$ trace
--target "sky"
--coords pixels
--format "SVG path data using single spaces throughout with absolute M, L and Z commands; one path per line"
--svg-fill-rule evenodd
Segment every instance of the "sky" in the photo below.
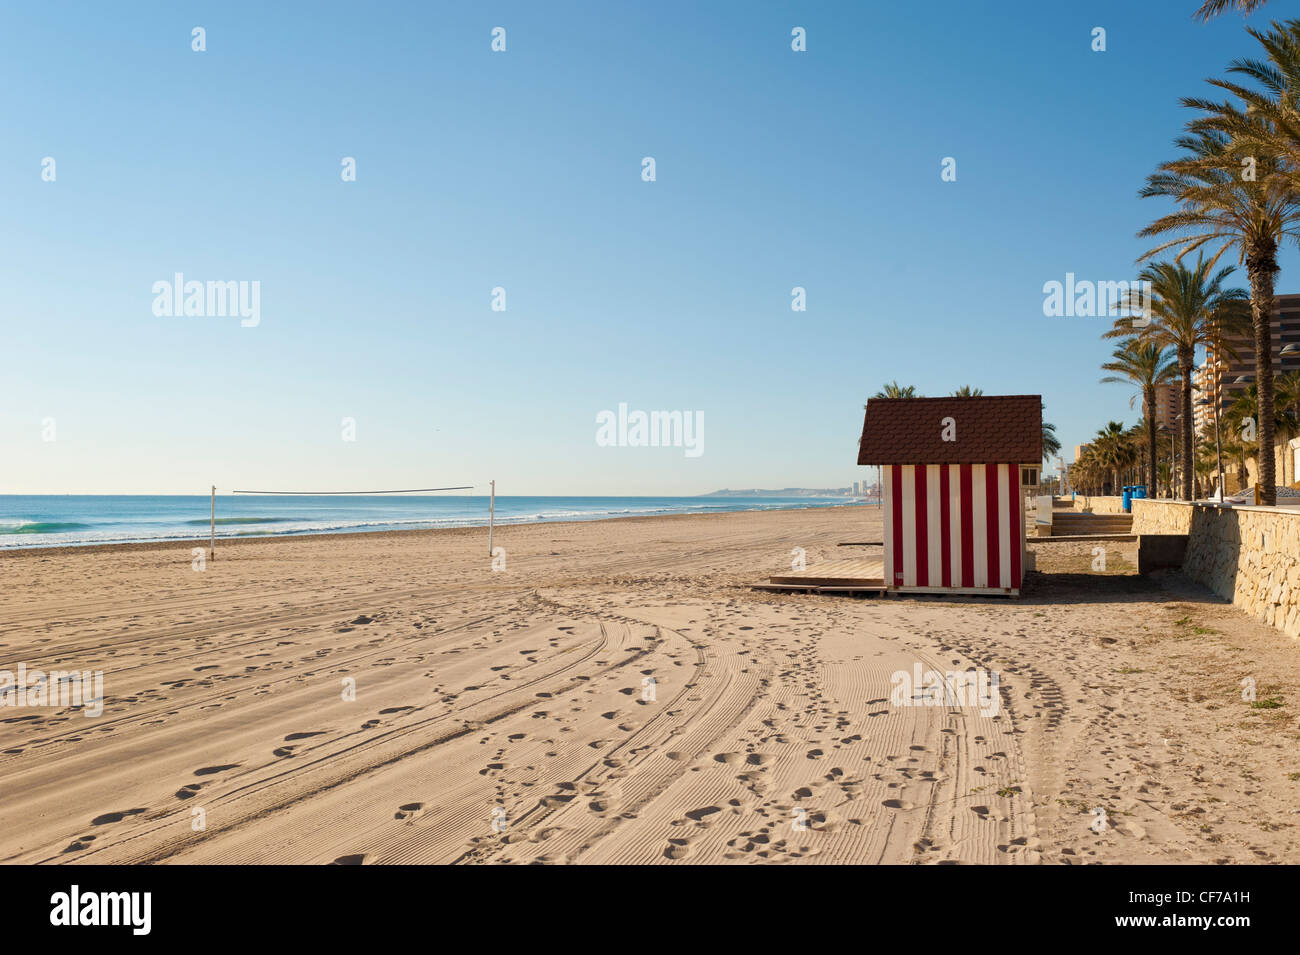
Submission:
M 204 493 L 208 489 L 340 490 L 470 485 L 504 494 L 691 495 L 725 487 L 838 487 L 873 475 L 855 465 L 863 402 L 891 379 L 940 396 L 968 383 L 990 394 L 1041 394 L 1069 457 L 1109 419 L 1136 422 L 1130 388 L 1100 382 L 1107 318 L 1045 318 L 1044 282 L 1133 279 L 1146 244 L 1134 234 L 1169 206 L 1137 194 L 1189 116 L 1178 98 L 1202 94 L 1233 58 L 1255 53 L 1240 14 L 1194 23 L 1195 0 L 1077 3 L 530 3 L 258 3 L 6 4 L 0 14 L 0 493 Z M 601 446 L 596 417 L 623 404 L 631 411 L 681 411 L 704 423 L 699 448 Z M 157 315 L 155 282 L 258 282 L 257 324 L 232 315 Z M 1276 291 L 1300 292 L 1300 257 L 1286 248 Z M 792 311 L 793 288 L 806 289 L 806 311 Z M 1273 0 L 1263 14 L 1290 15 L 1287 0 Z M 793 28 L 804 28 L 806 51 L 791 49 Z M 1106 51 L 1093 51 L 1093 28 L 1106 30 Z M 505 51 L 492 50 L 494 27 L 505 29 Z M 944 158 L 955 159 L 956 180 L 942 179 Z

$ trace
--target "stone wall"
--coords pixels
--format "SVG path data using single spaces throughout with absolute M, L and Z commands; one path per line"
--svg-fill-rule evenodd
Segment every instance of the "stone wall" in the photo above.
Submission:
M 1236 507 L 1149 500 L 1133 501 L 1133 534 L 1188 534 L 1188 542 L 1183 572 L 1260 620 L 1287 633 L 1290 637 L 1300 637 L 1300 512 L 1260 507 Z
M 1185 503 L 1162 500 L 1140 499 L 1132 503 L 1133 525 L 1132 534 L 1190 534 L 1191 520 L 1195 506 Z

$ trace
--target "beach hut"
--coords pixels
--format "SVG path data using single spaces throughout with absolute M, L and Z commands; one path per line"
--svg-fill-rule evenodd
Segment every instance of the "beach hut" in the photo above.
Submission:
M 884 583 L 888 591 L 1018 595 L 1027 561 L 1023 489 L 1037 484 L 1042 455 L 1041 397 L 1036 395 L 871 399 L 867 403 L 857 464 L 881 467 Z

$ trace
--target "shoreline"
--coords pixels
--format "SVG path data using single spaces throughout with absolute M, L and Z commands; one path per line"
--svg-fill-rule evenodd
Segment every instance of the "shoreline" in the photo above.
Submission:
M 222 549 L 237 545 L 262 544 L 300 540 L 315 541 L 358 538 L 397 539 L 412 538 L 432 534 L 454 537 L 482 533 L 486 539 L 488 524 L 414 529 L 338 532 L 333 531 L 259 535 L 219 538 L 218 559 Z M 649 514 L 611 517 L 595 517 L 584 520 L 548 520 L 497 522 L 496 529 L 507 528 L 601 524 L 612 522 L 642 522 L 681 518 L 711 519 L 737 515 L 816 511 L 820 512 L 868 508 L 872 505 L 850 504 L 832 504 L 800 507 L 723 511 L 708 513 Z M 188 546 L 208 546 L 209 536 L 146 541 L 35 545 L 23 547 L 0 548 L 0 559 L 21 555 L 71 555 L 85 552 L 120 553 L 173 549 Z

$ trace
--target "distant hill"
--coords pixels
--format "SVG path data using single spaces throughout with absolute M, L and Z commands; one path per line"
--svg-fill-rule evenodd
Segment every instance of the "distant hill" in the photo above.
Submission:
M 853 497 L 852 487 L 828 488 L 795 488 L 769 489 L 748 488 L 742 489 L 723 489 L 701 495 L 705 497 Z

